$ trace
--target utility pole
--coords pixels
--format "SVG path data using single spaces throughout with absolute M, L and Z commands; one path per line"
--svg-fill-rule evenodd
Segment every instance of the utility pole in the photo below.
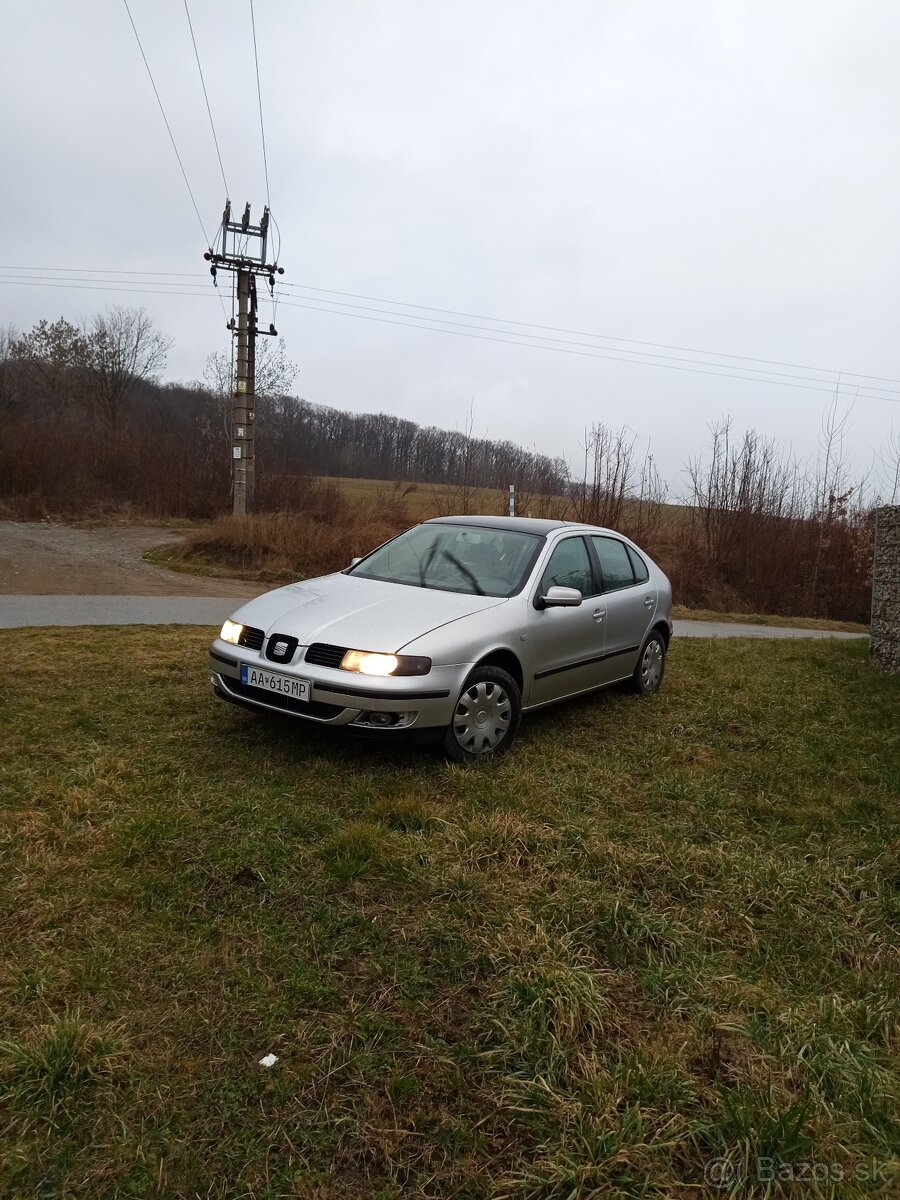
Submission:
M 250 225 L 250 206 L 247 202 L 241 221 L 232 221 L 230 200 L 226 200 L 221 227 L 221 249 L 208 251 L 203 257 L 211 263 L 210 271 L 215 280 L 218 269 L 233 271 L 236 276 L 238 307 L 237 325 L 233 317 L 227 326 L 237 341 L 237 347 L 232 414 L 232 477 L 233 515 L 242 516 L 253 507 L 255 484 L 255 370 L 257 333 L 275 337 L 278 333 L 272 323 L 266 331 L 258 329 L 256 276 L 266 274 L 270 287 L 274 289 L 275 275 L 285 273 L 275 262 L 266 263 L 269 220 L 269 208 L 265 207 L 259 225 Z

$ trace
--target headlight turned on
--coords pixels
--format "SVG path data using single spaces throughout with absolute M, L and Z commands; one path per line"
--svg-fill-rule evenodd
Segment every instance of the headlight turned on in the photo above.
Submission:
M 239 640 L 244 628 L 242 624 L 241 624 L 228 619 L 224 622 L 220 634 L 220 639 L 234 645 L 239 645 Z
M 340 664 L 341 669 L 373 676 L 410 676 L 427 674 L 431 668 L 431 660 L 426 657 L 388 654 L 355 650 L 347 650 Z

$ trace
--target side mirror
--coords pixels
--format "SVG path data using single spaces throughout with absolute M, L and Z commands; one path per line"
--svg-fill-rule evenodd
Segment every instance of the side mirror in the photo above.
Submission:
M 561 607 L 576 607 L 581 605 L 583 601 L 582 593 L 576 588 L 553 585 L 541 598 L 541 604 L 542 608 Z
M 358 563 L 362 561 L 362 556 L 352 557 L 349 565 L 351 568 L 358 564 Z

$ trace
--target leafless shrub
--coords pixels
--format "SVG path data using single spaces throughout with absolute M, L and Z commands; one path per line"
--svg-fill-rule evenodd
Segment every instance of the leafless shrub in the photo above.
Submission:
M 682 530 L 672 569 L 680 600 L 703 607 L 866 620 L 871 559 L 871 522 L 862 484 L 849 485 L 839 444 L 847 417 L 838 418 L 833 405 L 824 417 L 822 453 L 812 467 L 804 467 L 789 453 L 751 429 L 736 441 L 728 418 L 711 426 L 709 447 L 686 465 L 690 482 L 689 517 Z
M 581 521 L 620 530 L 637 541 L 646 542 L 659 528 L 663 517 L 666 489 L 655 465 L 649 446 L 642 459 L 637 454 L 637 435 L 626 426 L 615 432 L 603 423 L 595 423 L 585 437 L 584 481 L 570 486 L 572 506 L 576 518 Z

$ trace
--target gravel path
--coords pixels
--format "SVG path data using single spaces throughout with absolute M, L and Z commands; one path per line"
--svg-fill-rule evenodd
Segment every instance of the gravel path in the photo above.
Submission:
M 0 596 L 84 595 L 250 597 L 263 590 L 259 585 L 237 580 L 207 578 L 179 573 L 145 562 L 141 555 L 151 547 L 179 542 L 184 534 L 170 528 L 141 525 L 99 526 L 95 527 L 71 526 L 50 522 L 22 522 L 0 521 Z

